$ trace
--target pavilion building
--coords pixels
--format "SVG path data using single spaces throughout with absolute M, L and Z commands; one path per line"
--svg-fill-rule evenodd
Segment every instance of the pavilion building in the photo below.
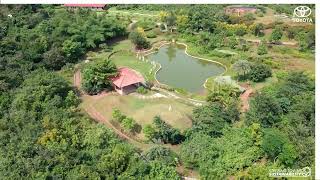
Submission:
M 137 88 L 145 83 L 145 81 L 143 77 L 138 73 L 132 69 L 125 67 L 123 67 L 118 69 L 119 74 L 115 77 L 111 78 L 112 83 L 114 87 L 114 88 L 119 94 L 124 95 L 134 92 Z

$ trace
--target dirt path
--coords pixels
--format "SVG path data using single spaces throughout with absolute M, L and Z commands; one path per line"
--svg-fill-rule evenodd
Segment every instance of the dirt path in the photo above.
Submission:
M 247 85 L 240 85 L 245 88 L 246 88 L 246 91 L 240 95 L 241 105 L 241 110 L 239 111 L 243 112 L 247 112 L 249 109 L 249 100 L 250 96 L 253 92 L 253 90 L 250 86 L 246 84 Z
M 153 17 L 157 17 L 158 15 L 151 14 L 139 13 L 135 13 L 124 11 L 113 10 L 109 10 L 109 12 L 114 13 L 118 13 L 129 14 L 133 15 L 146 16 Z
M 80 70 L 78 70 L 74 73 L 73 82 L 73 86 L 78 88 L 78 90 L 80 90 L 81 84 L 81 74 Z
M 102 115 L 91 105 L 90 104 L 89 108 L 85 108 L 85 110 L 96 122 L 104 124 L 108 127 L 112 129 L 119 137 L 140 148 L 146 150 L 144 149 L 148 149 L 153 145 L 149 144 L 141 143 L 132 138 L 124 133 L 118 129 L 106 118 Z
M 103 116 L 90 104 L 88 108 L 84 108 L 84 109 L 89 115 L 89 116 L 93 118 L 96 122 L 104 124 L 113 130 L 119 137 L 128 141 L 132 144 L 142 149 L 148 149 L 152 146 L 149 144 L 141 143 L 132 138 L 121 131 L 114 126 L 108 119 Z M 80 70 L 77 70 L 74 75 L 74 80 L 73 84 L 80 92 L 81 82 L 81 74 Z M 100 98 L 106 96 L 111 93 L 101 93 L 97 95 L 90 96 L 86 95 L 83 93 L 81 93 L 83 97 L 84 96 L 89 97 L 95 99 Z
M 298 44 L 296 42 L 292 42 L 283 41 L 279 42 L 282 43 L 280 45 L 292 46 L 296 46 Z M 260 39 L 245 39 L 246 41 L 259 44 L 261 41 Z M 272 43 L 267 43 L 270 44 Z
M 157 146 L 157 144 L 153 144 L 143 143 L 138 141 L 124 133 L 116 127 L 110 122 L 110 120 L 105 117 L 92 106 L 92 104 L 89 104 L 84 110 L 86 111 L 88 115 L 98 123 L 101 123 L 105 125 L 114 131 L 120 138 L 125 140 L 136 147 L 137 148 L 143 151 L 146 151 L 155 146 Z M 81 87 L 81 72 L 79 69 L 74 73 L 73 82 L 73 86 L 77 88 L 80 92 L 80 97 L 84 100 L 87 98 L 95 99 L 107 96 L 112 93 L 107 92 L 103 92 L 99 94 L 91 96 L 86 94 L 80 89 Z M 188 172 L 189 177 L 183 177 L 183 179 L 186 179 L 194 180 L 198 179 L 193 177 L 198 177 L 197 173 L 193 170 L 185 169 L 185 167 L 177 167 L 178 173 L 180 168 L 182 174 L 183 173 Z M 179 152 L 180 147 L 179 145 L 163 144 L 161 145 L 165 147 L 166 147 L 177 153 Z

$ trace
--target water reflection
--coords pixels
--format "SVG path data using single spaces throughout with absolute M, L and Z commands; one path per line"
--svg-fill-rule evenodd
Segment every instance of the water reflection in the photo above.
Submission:
M 167 84 L 173 87 L 180 88 L 184 89 L 191 92 L 201 92 L 203 89 L 203 84 L 207 78 L 213 76 L 221 74 L 225 70 L 222 66 L 218 64 L 206 61 L 193 58 L 185 54 L 185 47 L 180 45 L 167 45 L 161 47 L 158 52 L 150 55 L 149 58 L 153 61 L 159 62 L 163 68 L 156 74 L 157 79 L 162 83 Z

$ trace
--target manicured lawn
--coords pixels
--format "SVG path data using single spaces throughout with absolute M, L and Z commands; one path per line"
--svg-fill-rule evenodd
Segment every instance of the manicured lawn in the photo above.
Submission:
M 192 123 L 190 118 L 192 111 L 193 107 L 182 103 L 175 100 L 162 98 L 160 99 L 153 99 L 147 100 L 139 99 L 133 96 L 127 95 L 128 96 L 113 95 L 109 95 L 98 99 L 90 98 L 86 98 L 82 106 L 86 107 L 91 105 L 105 117 L 110 120 L 112 119 L 112 109 L 117 108 L 123 112 L 126 116 L 134 118 L 137 123 L 143 127 L 144 125 L 148 124 L 152 124 L 154 116 L 160 115 L 160 117 L 170 125 L 183 131 L 191 127 Z M 141 131 L 136 137 L 143 138 L 143 134 Z M 171 106 L 171 111 L 169 110 L 169 106 Z
M 153 66 L 149 63 L 141 60 L 139 60 L 132 54 L 120 52 L 111 57 L 111 59 L 117 66 L 118 67 L 124 66 L 129 67 L 138 71 L 146 78 L 146 80 L 150 81 L 154 80 L 154 74 L 152 71 L 150 74 L 150 70 L 151 70 Z
M 100 51 L 87 53 L 87 59 L 89 59 L 93 61 L 101 61 L 108 58 L 111 53 L 112 52 L 120 50 L 124 50 L 122 51 L 114 54 L 109 58 L 117 65 L 115 66 L 120 67 L 124 66 L 129 67 L 138 71 L 144 76 L 146 80 L 151 81 L 155 80 L 154 79 L 154 70 L 151 74 L 150 71 L 153 66 L 148 62 L 140 60 L 136 57 L 134 53 L 129 52 L 129 50 L 131 50 L 133 46 L 130 40 L 123 40 L 113 44 L 112 46 L 108 47 L 108 49 Z

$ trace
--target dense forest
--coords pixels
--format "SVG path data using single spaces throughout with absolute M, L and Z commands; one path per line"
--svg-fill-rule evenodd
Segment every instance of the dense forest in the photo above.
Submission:
M 87 50 L 97 47 L 100 43 L 112 38 L 125 35 L 125 27 L 116 19 L 107 19 L 102 16 L 97 16 L 95 12 L 84 10 L 73 12 L 62 9 L 56 12 L 54 6 L 24 5 L 12 5 L 6 6 L 2 5 L 0 15 L 1 30 L 0 37 L 1 42 L 0 55 L 1 70 L 0 75 L 0 135 L 1 139 L 0 164 L 0 179 L 81 179 L 85 178 L 92 179 L 129 179 L 134 177 L 141 179 L 152 179 L 159 178 L 180 179 L 174 167 L 166 164 L 156 158 L 156 154 L 142 154 L 130 145 L 116 137 L 113 132 L 102 125 L 96 124 L 87 117 L 80 113 L 78 108 L 79 100 L 71 86 L 61 77 L 50 70 L 56 70 L 69 63 L 73 63 L 79 60 Z M 13 17 L 8 17 L 9 13 Z
M 58 6 L 46 5 L 0 5 L 0 164 L 0 179 L 181 179 L 175 167 L 180 163 L 187 168 L 197 170 L 203 179 L 225 179 L 231 175 L 248 179 L 268 179 L 269 169 L 311 167 L 314 171 L 315 102 L 315 90 L 314 77 L 304 72 L 296 71 L 277 74 L 278 82 L 263 88 L 252 98 L 250 111 L 243 115 L 239 109 L 239 93 L 227 88 L 219 91 L 212 91 L 207 97 L 207 105 L 193 109 L 192 117 L 192 127 L 182 133 L 166 124 L 159 117 L 155 117 L 154 122 L 156 129 L 148 128 L 150 139 L 156 138 L 167 144 L 181 144 L 181 152 L 177 154 L 162 146 L 157 146 L 143 153 L 132 145 L 120 139 L 109 129 L 103 125 L 95 122 L 82 112 L 79 106 L 80 100 L 76 91 L 56 70 L 73 65 L 83 59 L 87 52 L 103 46 L 114 38 L 128 36 L 127 25 L 115 17 L 107 17 L 107 13 L 98 14 L 92 10 L 82 9 L 71 11 Z M 206 5 L 160 6 L 149 6 L 121 5 L 118 9 L 131 9 L 160 10 L 165 9 L 172 12 L 179 33 L 201 47 L 201 52 L 209 52 L 222 45 L 221 37 L 229 37 L 229 43 L 236 39 L 232 34 L 241 35 L 243 27 L 234 24 L 250 21 L 250 17 L 239 18 L 226 16 L 222 10 L 224 5 L 210 6 Z M 298 34 L 298 26 L 293 33 L 293 38 L 297 40 L 301 51 L 311 51 L 315 45 L 315 31 L 307 28 Z M 248 75 L 238 78 L 246 78 L 257 82 L 271 76 L 271 69 L 263 65 L 253 64 Z M 92 95 L 109 84 L 92 84 L 85 82 L 85 86 Z M 93 73 L 99 71 L 92 66 L 88 68 L 85 78 L 90 79 L 90 69 Z M 115 66 L 107 61 L 99 66 L 107 66 L 115 72 Z M 260 30 L 259 25 L 250 28 L 259 37 Z M 275 11 L 289 12 L 289 7 Z M 279 34 L 275 29 L 273 40 L 280 40 L 275 36 Z M 289 28 L 284 28 L 278 31 L 290 32 Z M 264 6 L 255 6 L 263 12 Z M 261 47 L 260 50 L 263 55 L 266 47 Z M 247 62 L 243 61 L 241 67 Z

